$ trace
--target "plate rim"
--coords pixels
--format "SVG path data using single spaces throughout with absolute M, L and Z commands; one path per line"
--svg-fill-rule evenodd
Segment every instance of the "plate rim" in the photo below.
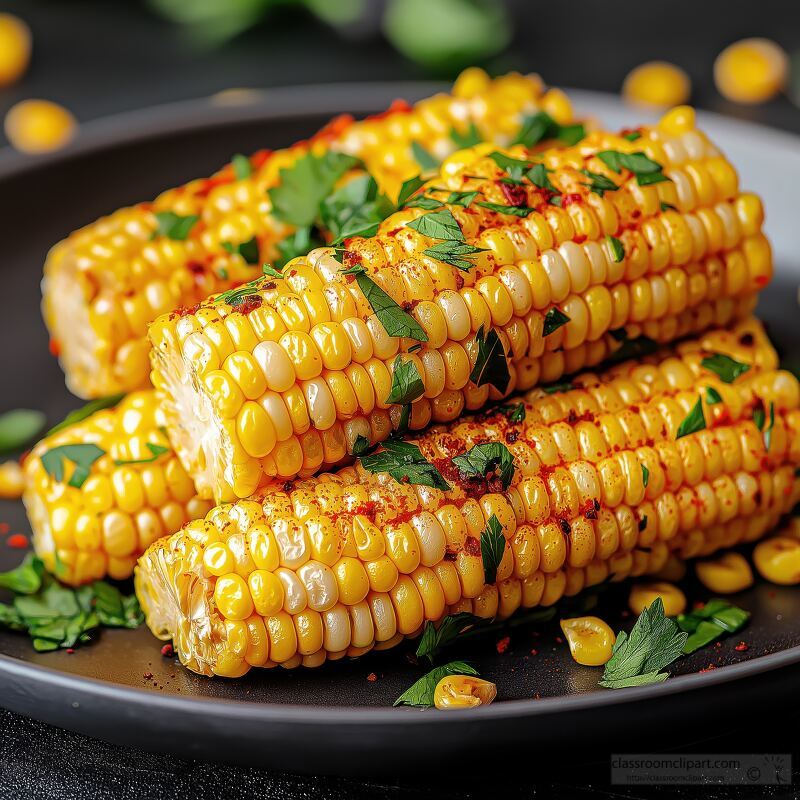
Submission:
M 12 179 L 26 173 L 121 146 L 201 128 L 213 128 L 250 122 L 339 114 L 344 106 L 355 114 L 369 113 L 390 96 L 415 99 L 447 88 L 447 84 L 431 81 L 380 82 L 370 81 L 245 90 L 245 102 L 220 103 L 214 96 L 178 101 L 102 117 L 84 124 L 74 144 L 53 153 L 36 156 L 21 155 L 9 147 L 0 148 L 0 180 Z M 219 718 L 257 718 L 274 723 L 298 722 L 326 727 L 344 724 L 442 725 L 454 719 L 451 715 L 420 714 L 418 709 L 385 707 L 303 705 L 222 698 L 167 695 L 98 678 L 66 672 L 0 653 L 0 686 L 6 686 L 10 700 L 17 680 L 22 679 L 28 692 L 38 686 L 85 694 L 99 701 L 109 698 L 141 707 Z M 624 692 L 592 690 L 570 695 L 510 700 L 471 710 L 471 719 L 496 719 L 535 717 L 562 712 L 588 710 L 643 701 L 741 680 L 800 662 L 800 645 L 706 672 L 672 677 L 663 683 L 628 688 Z M 714 112 L 697 111 L 701 124 L 725 131 L 727 136 L 773 142 L 776 146 L 799 148 L 800 135 L 744 120 L 730 119 Z M 658 114 L 633 108 L 614 94 L 566 88 L 576 108 L 614 107 L 648 119 Z

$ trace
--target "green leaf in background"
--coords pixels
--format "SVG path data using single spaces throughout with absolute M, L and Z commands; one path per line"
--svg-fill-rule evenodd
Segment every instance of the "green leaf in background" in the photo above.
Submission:
M 434 705 L 434 694 L 436 686 L 442 678 L 454 675 L 478 675 L 477 670 L 467 663 L 462 661 L 455 661 L 433 669 L 417 681 L 408 689 L 400 695 L 394 703 L 394 706 L 405 705 L 424 707 L 430 707 Z
M 511 26 L 504 4 L 493 0 L 389 0 L 383 22 L 384 32 L 391 43 L 405 56 L 436 71 L 452 71 L 486 59 L 504 50 L 511 39 Z
M 46 417 L 42 411 L 27 409 L 16 409 L 3 413 L 0 417 L 0 455 L 21 449 L 37 436 L 44 428 Z
M 416 141 L 412 141 L 411 147 L 414 158 L 424 173 L 426 173 L 437 170 L 440 164 L 439 160 L 434 157 L 422 144 Z
M 153 239 L 157 236 L 164 236 L 175 241 L 183 241 L 187 239 L 193 228 L 200 218 L 196 215 L 181 216 L 171 211 L 155 212 L 155 216 L 158 228 L 153 233 Z
M 46 435 L 48 436 L 70 426 L 87 418 L 98 411 L 116 406 L 126 395 L 123 393 L 113 395 L 89 401 L 83 406 L 70 412 L 63 421 L 59 423 L 49 430 Z
M 27 553 L 22 563 L 14 569 L 0 574 L 0 587 L 7 589 L 19 594 L 33 594 L 41 588 L 44 571 L 44 564 L 32 553 Z
M 471 121 L 466 131 L 460 133 L 456 128 L 452 128 L 450 132 L 450 138 L 459 149 L 469 148 L 482 142 L 483 139 L 474 122 Z
M 232 254 L 237 254 L 241 256 L 245 262 L 251 265 L 255 265 L 259 263 L 259 250 L 257 238 L 255 236 L 244 242 L 237 244 L 226 241 L 220 242 L 223 249 Z

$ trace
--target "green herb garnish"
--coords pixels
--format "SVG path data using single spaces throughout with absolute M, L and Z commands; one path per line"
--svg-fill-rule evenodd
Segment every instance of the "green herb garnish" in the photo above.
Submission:
M 74 424 L 86 419 L 98 411 L 116 406 L 126 395 L 123 393 L 113 395 L 96 399 L 90 401 L 78 409 L 71 411 L 63 420 L 48 431 L 46 435 L 49 436 Z
M 254 235 L 251 239 L 236 245 L 227 241 L 221 242 L 221 246 L 228 252 L 232 254 L 238 254 L 249 264 L 254 265 L 259 262 L 259 254 L 258 241 Z
M 496 581 L 497 571 L 503 557 L 506 542 L 501 524 L 496 515 L 492 514 L 489 518 L 480 538 L 481 553 L 484 572 L 484 579 L 486 584 L 492 584 Z
M 416 651 L 417 658 L 427 658 L 433 664 L 434 657 L 440 650 L 455 641 L 466 629 L 474 627 L 477 619 L 473 614 L 466 612 L 461 612 L 443 618 L 437 627 L 432 621 L 425 622 L 424 630 Z
M 524 119 L 517 137 L 512 144 L 522 144 L 530 148 L 546 139 L 558 139 L 571 146 L 577 143 L 585 137 L 585 130 L 582 124 L 561 125 L 554 120 L 545 111 L 540 111 L 528 116 Z
M 619 263 L 623 261 L 625 257 L 625 250 L 621 241 L 617 238 L 608 234 L 606 238 L 610 245 L 614 262 Z
M 231 160 L 231 164 L 233 172 L 237 180 L 244 180 L 251 176 L 252 172 L 252 168 L 250 160 L 248 157 L 242 154 L 235 154 Z
M 718 598 L 714 598 L 703 606 L 688 613 L 679 615 L 677 621 L 680 628 L 689 635 L 683 649 L 683 654 L 689 654 L 719 639 L 725 634 L 735 633 L 742 629 L 750 619 L 750 613 Z
M 428 461 L 421 453 L 419 447 L 400 440 L 390 439 L 383 443 L 383 449 L 379 452 L 361 457 L 361 464 L 367 470 L 374 473 L 379 472 L 386 472 L 398 482 L 429 486 L 437 489 L 447 490 L 451 488 L 436 467 Z
M 469 377 L 478 387 L 489 383 L 500 392 L 505 393 L 511 378 L 506 355 L 502 342 L 495 328 L 489 328 L 488 333 L 484 333 L 483 324 L 476 333 L 476 341 L 478 348 L 476 360 Z
M 683 437 L 700 431 L 706 429 L 706 423 L 703 411 L 702 401 L 699 397 L 697 401 L 690 411 L 687 416 L 680 424 L 677 432 L 676 439 L 679 439 Z
M 414 361 L 410 359 L 404 361 L 401 355 L 397 355 L 393 363 L 392 384 L 390 393 L 386 400 L 387 404 L 408 404 L 421 397 L 425 390 L 424 383 Z
M 323 225 L 334 237 L 334 246 L 353 236 L 371 237 L 376 234 L 382 221 L 395 210 L 395 206 L 386 196 L 379 192 L 377 183 L 372 176 L 367 174 L 356 177 L 325 198 L 320 204 L 320 218 Z
M 434 239 L 463 242 L 465 241 L 463 233 L 460 226 L 449 209 L 442 209 L 422 215 L 406 224 L 423 235 Z
M 468 271 L 476 265 L 470 259 L 480 252 L 484 252 L 485 248 L 479 248 L 469 244 L 464 241 L 452 240 L 448 240 L 439 243 L 424 250 L 423 254 L 453 266 L 463 271 Z
M 63 483 L 65 475 L 65 460 L 74 463 L 74 470 L 67 485 L 76 488 L 80 488 L 89 476 L 92 465 L 106 453 L 95 444 L 66 444 L 52 448 L 44 453 L 41 458 L 41 463 L 47 474 L 59 483 Z
M 443 678 L 454 675 L 478 675 L 477 671 L 470 665 L 462 661 L 455 661 L 433 669 L 417 681 L 408 689 L 400 695 L 394 703 L 394 706 L 405 705 L 424 707 L 432 707 L 434 703 L 434 694 L 436 686 Z
M 114 462 L 116 466 L 153 463 L 161 456 L 172 451 L 168 447 L 148 442 L 145 445 L 152 455 L 146 458 L 134 460 L 115 460 Z
M 548 190 L 553 192 L 557 192 L 556 188 L 551 182 L 548 177 L 549 170 L 542 163 L 536 163 L 527 172 L 526 174 L 528 178 L 533 184 L 539 188 Z
M 616 183 L 604 175 L 590 171 L 582 168 L 581 173 L 590 179 L 591 183 L 585 184 L 593 192 L 602 197 L 606 191 L 616 191 L 620 188 Z
M 525 403 L 521 402 L 515 405 L 507 405 L 499 406 L 498 410 L 506 416 L 511 423 L 519 423 L 525 420 L 526 416 Z
M 164 236 L 170 239 L 178 241 L 182 241 L 187 239 L 192 229 L 199 219 L 199 215 L 193 215 L 181 216 L 169 211 L 155 212 L 155 216 L 157 223 L 157 228 L 153 235 L 153 239 L 157 236 Z
M 492 211 L 510 216 L 525 217 L 529 216 L 535 209 L 531 207 L 523 206 L 514 206 L 481 201 L 477 203 L 477 205 Z
M 504 490 L 508 489 L 514 476 L 515 470 L 513 457 L 506 445 L 500 442 L 485 442 L 473 446 L 463 454 L 452 458 L 452 462 L 456 465 L 461 473 L 471 477 L 486 476 L 495 469 L 499 467 L 500 479 Z
M 557 307 L 550 308 L 544 317 L 543 334 L 545 337 L 551 334 L 570 321 L 570 318 Z
M 606 150 L 596 154 L 613 172 L 620 174 L 623 168 L 627 169 L 635 175 L 638 185 L 646 185 L 671 180 L 663 172 L 663 166 L 650 159 L 644 152 L 624 153 L 618 151 Z
M 750 365 L 739 362 L 728 356 L 723 354 L 714 354 L 701 360 L 701 367 L 714 373 L 724 382 L 729 384 L 733 382 L 736 378 L 745 373 L 750 369 Z
M 46 417 L 42 411 L 27 409 L 16 409 L 3 413 L 0 417 L 0 455 L 21 449 L 37 436 L 44 428 Z
M 436 171 L 440 165 L 439 161 L 417 141 L 412 141 L 411 147 L 414 158 L 424 172 Z
M 650 475 L 648 467 L 643 464 L 642 463 L 641 467 L 643 486 L 646 488 L 649 482 L 649 475 Z
M 713 405 L 722 402 L 722 397 L 716 389 L 712 387 L 706 387 L 706 403 L 709 405 Z
M 460 149 L 468 148 L 476 145 L 482 142 L 483 138 L 481 134 L 478 130 L 474 122 L 470 122 L 469 126 L 466 131 L 462 133 L 455 128 L 451 128 L 449 135 L 454 144 Z

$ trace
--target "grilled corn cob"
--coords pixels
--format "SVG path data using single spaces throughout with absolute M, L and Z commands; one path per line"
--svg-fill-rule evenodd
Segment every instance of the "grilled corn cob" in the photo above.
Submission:
M 417 431 L 431 422 L 447 422 L 511 391 L 558 379 L 561 374 L 597 364 L 622 337 L 644 335 L 662 343 L 751 312 L 757 292 L 771 277 L 771 252 L 761 229 L 763 214 L 758 197 L 739 192 L 735 170 L 695 126 L 693 112 L 685 107 L 667 114 L 658 126 L 638 130 L 636 141 L 611 133 L 593 132 L 575 147 L 548 150 L 536 157 L 520 146 L 497 153 L 487 144 L 455 153 L 418 198 L 446 201 L 451 193 L 474 193 L 468 208 L 455 202 L 402 209 L 385 219 L 376 237 L 347 239 L 345 253 L 320 248 L 285 265 L 282 279 L 272 278 L 159 319 L 151 326 L 153 381 L 164 397 L 170 437 L 202 495 L 221 501 L 248 496 L 273 477 L 307 475 L 345 460 L 359 437 L 377 443 L 405 422 L 401 403 L 410 404 L 408 426 Z M 608 153 L 619 159 L 635 152 L 663 173 L 657 183 L 607 165 Z M 525 183 L 504 165 L 510 157 L 530 167 L 530 157 L 542 171 Z M 389 399 L 403 394 L 399 365 L 416 380 L 416 391 L 397 403 Z M 394 315 L 385 322 L 387 295 Z
M 137 593 L 154 635 L 172 640 L 183 663 L 197 673 L 237 677 L 256 666 L 317 666 L 326 661 L 390 646 L 421 631 L 424 621 L 463 611 L 486 617 L 506 618 L 519 608 L 550 604 L 601 581 L 658 572 L 672 552 L 684 559 L 760 538 L 800 497 L 795 471 L 800 462 L 800 387 L 792 374 L 776 371 L 776 355 L 754 320 L 731 332 L 719 330 L 641 363 L 627 362 L 600 376 L 588 373 L 573 380 L 573 388 L 551 395 L 538 388 L 525 396 L 525 420 L 513 423 L 504 410 L 432 430 L 417 440 L 421 458 L 449 484 L 448 490 L 420 484 L 418 474 L 399 481 L 363 459 L 337 472 L 270 486 L 253 498 L 218 507 L 172 536 L 153 544 L 140 560 L 135 575 Z M 472 470 L 451 460 L 485 442 L 501 443 L 514 460 L 511 477 L 476 464 Z M 728 355 L 751 367 L 730 385 L 700 362 L 712 353 Z M 707 428 L 676 438 L 700 398 Z M 774 411 L 769 440 L 754 412 L 766 406 Z M 501 529 L 500 550 L 490 557 L 492 518 Z
M 34 548 L 47 568 L 67 584 L 78 585 L 109 576 L 118 580 L 131 576 L 137 558 L 154 540 L 178 530 L 182 525 L 207 513 L 211 504 L 196 496 L 194 485 L 173 453 L 161 428 L 163 424 L 153 389 L 130 394 L 116 408 L 99 411 L 85 420 L 44 438 L 27 457 L 24 466 L 26 484 L 23 497 L 32 527 Z
M 513 74 L 492 81 L 481 70 L 469 70 L 457 80 L 452 95 L 436 95 L 412 107 L 397 102 L 389 112 L 361 122 L 341 116 L 311 140 L 273 153 L 262 151 L 248 160 L 226 166 L 213 176 L 163 193 L 153 202 L 125 208 L 74 233 L 52 249 L 45 264 L 43 311 L 52 339 L 52 348 L 60 357 L 70 389 L 81 397 L 97 397 L 147 387 L 149 370 L 146 326 L 157 316 L 181 305 L 190 306 L 204 297 L 260 275 L 260 264 L 278 257 L 277 244 L 294 230 L 275 216 L 266 190 L 278 182 L 280 172 L 309 152 L 341 151 L 361 158 L 387 194 L 396 194 L 401 181 L 421 171 L 413 156 L 411 142 L 418 142 L 440 159 L 457 148 L 451 132 L 473 131 L 490 141 L 508 141 L 524 116 L 543 107 L 558 122 L 567 122 L 572 113 L 565 95 L 557 90 L 546 91 L 538 77 Z M 174 229 L 163 231 L 156 216 L 159 212 L 198 222 L 186 230 L 178 220 Z M 246 257 L 235 249 L 247 242 L 258 251 Z

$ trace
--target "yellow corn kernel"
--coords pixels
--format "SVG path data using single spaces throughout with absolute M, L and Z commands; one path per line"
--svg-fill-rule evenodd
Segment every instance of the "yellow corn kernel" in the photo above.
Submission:
M 723 594 L 728 594 L 742 591 L 753 584 L 753 575 L 750 566 L 744 557 L 738 553 L 728 552 L 715 559 L 696 562 L 695 569 L 697 576 L 704 586 L 714 593 Z
M 718 91 L 729 99 L 741 103 L 760 103 L 769 100 L 784 88 L 788 73 L 788 58 L 783 49 L 773 41 L 761 38 L 753 38 L 739 41 L 728 46 L 717 58 L 714 65 L 714 76 Z
M 490 704 L 495 698 L 497 694 L 497 688 L 494 683 L 469 675 L 451 675 L 443 678 L 439 681 L 434 690 L 434 704 L 437 709 L 444 710 L 452 710 L 462 708 L 467 708 Z
M 632 586 L 628 601 L 629 607 L 634 614 L 638 615 L 653 603 L 658 596 L 662 599 L 665 616 L 677 616 L 686 610 L 686 598 L 683 592 L 676 586 L 667 582 L 648 582 L 646 583 L 637 583 Z
M 623 95 L 626 99 L 635 103 L 654 106 L 676 106 L 688 101 L 691 90 L 691 85 L 688 75 L 680 68 L 667 62 L 659 61 L 653 61 L 641 65 L 632 70 L 625 79 L 623 86 Z
M 17 499 L 22 496 L 25 485 L 24 474 L 22 469 L 18 462 L 14 461 L 8 461 L 0 464 L 0 499 L 12 500 Z
M 12 146 L 25 153 L 38 154 L 60 149 L 70 142 L 76 133 L 77 123 L 69 111 L 53 102 L 42 100 L 24 100 L 11 107 L 6 115 L 4 125 L 6 135 Z
M 800 541 L 794 537 L 778 535 L 757 544 L 753 552 L 753 562 L 761 576 L 773 583 L 781 585 L 795 585 L 800 583 Z
M 0 14 L 0 87 L 9 86 L 18 80 L 26 70 L 29 64 L 31 48 L 31 35 L 28 26 L 20 19 L 10 14 Z
M 560 626 L 567 640 L 572 657 L 577 663 L 587 666 L 600 666 L 604 664 L 610 659 L 615 641 L 615 635 L 611 628 L 602 620 L 593 616 L 588 616 L 560 620 Z
M 217 580 L 214 591 L 214 599 L 223 616 L 230 620 L 243 620 L 249 617 L 253 612 L 253 602 L 247 584 L 242 577 L 237 574 L 233 573 L 221 577 Z

